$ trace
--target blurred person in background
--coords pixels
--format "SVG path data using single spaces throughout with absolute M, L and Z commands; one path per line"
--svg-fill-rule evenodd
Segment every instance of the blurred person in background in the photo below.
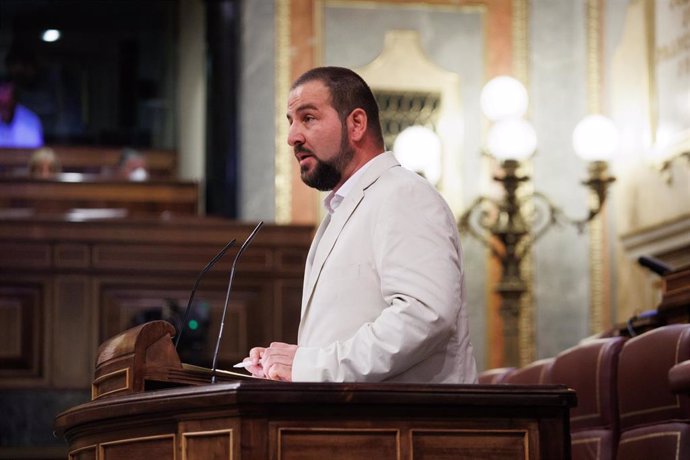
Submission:
M 15 85 L 13 81 L 7 78 L 0 78 L 0 147 L 13 148 L 37 148 L 43 146 L 43 135 L 42 124 L 38 116 L 30 110 L 17 102 Z
M 118 163 L 117 176 L 123 179 L 134 181 L 144 181 L 148 180 L 149 176 L 147 169 L 147 163 L 144 155 L 131 148 L 127 148 L 122 151 L 120 159 Z
M 57 156 L 53 149 L 47 148 L 42 148 L 35 151 L 32 155 L 29 161 L 29 176 L 33 178 L 44 179 L 50 179 L 55 178 L 57 174 L 61 172 L 61 166 Z

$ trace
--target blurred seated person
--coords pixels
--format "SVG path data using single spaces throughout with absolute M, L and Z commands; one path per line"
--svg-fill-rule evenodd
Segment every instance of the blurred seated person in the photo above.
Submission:
M 132 181 L 146 181 L 149 177 L 146 160 L 144 156 L 135 150 L 127 148 L 122 151 L 122 153 L 118 165 L 117 172 L 117 176 L 124 179 Z
M 42 148 L 35 151 L 32 155 L 29 161 L 29 176 L 33 178 L 44 179 L 50 179 L 55 178 L 57 174 L 61 171 L 60 163 L 53 149 L 47 148 Z
M 0 78 L 0 147 L 19 148 L 35 148 L 43 146 L 43 133 L 41 121 L 37 115 L 27 108 L 17 102 L 16 95 L 16 90 L 14 82 L 6 78 Z

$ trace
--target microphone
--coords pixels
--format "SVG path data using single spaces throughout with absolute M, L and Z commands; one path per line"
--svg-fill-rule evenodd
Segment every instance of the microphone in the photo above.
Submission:
M 263 221 L 260 221 L 241 246 L 233 261 L 230 274 L 226 297 L 222 314 L 219 332 L 217 339 L 213 356 L 211 372 L 212 376 L 211 383 L 215 383 L 216 379 L 216 365 L 219 349 L 224 327 L 224 323 L 230 296 L 231 289 L 234 276 L 236 263 L 241 255 L 251 242 L 258 231 L 263 226 Z
M 185 311 L 182 324 L 181 325 L 175 341 L 175 349 L 177 349 L 179 342 L 192 310 L 192 303 L 195 293 L 202 278 L 216 263 L 225 254 L 227 250 L 235 244 L 236 239 L 232 239 L 214 256 L 202 270 L 197 277 L 192 289 Z
M 657 275 L 662 276 L 668 272 L 672 270 L 672 267 L 660 260 L 650 256 L 640 256 L 637 261 L 642 266 L 646 267 Z

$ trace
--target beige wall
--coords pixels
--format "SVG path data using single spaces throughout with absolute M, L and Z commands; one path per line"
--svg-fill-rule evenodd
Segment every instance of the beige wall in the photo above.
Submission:
M 179 2 L 178 54 L 177 81 L 177 97 L 178 105 L 177 109 L 178 129 L 177 135 L 178 157 L 178 174 L 180 178 L 190 180 L 203 180 L 205 163 L 205 113 L 206 103 L 205 14 L 205 6 L 203 0 L 184 0 Z
M 681 105 L 685 102 L 685 112 L 690 114 L 690 69 L 682 65 L 683 59 L 690 61 L 690 50 L 679 51 L 678 62 L 655 60 L 652 53 L 663 44 L 664 36 L 658 32 L 663 28 L 676 28 L 676 33 L 690 33 L 690 23 L 679 27 L 675 24 L 655 24 L 654 17 L 663 18 L 663 10 L 678 9 L 674 14 L 690 16 L 690 5 L 673 7 L 671 1 L 657 0 L 656 2 L 632 1 L 626 11 L 624 26 L 611 61 L 611 112 L 622 133 L 622 149 L 615 165 L 618 180 L 614 189 L 616 236 L 616 258 L 618 271 L 617 308 L 618 321 L 622 321 L 646 309 L 653 308 L 659 300 L 660 288 L 659 277 L 638 266 L 635 261 L 640 255 L 655 256 L 676 267 L 690 262 L 690 164 L 679 157 L 674 160 L 654 152 L 655 142 L 660 140 L 656 130 L 668 119 L 665 106 L 659 102 L 669 91 L 673 94 L 672 99 Z M 681 128 L 690 129 L 690 121 L 672 113 Z M 665 67 L 671 67 L 672 79 L 664 78 Z M 668 162 L 664 171 L 660 169 L 664 161 Z M 676 148 L 676 153 L 685 150 Z

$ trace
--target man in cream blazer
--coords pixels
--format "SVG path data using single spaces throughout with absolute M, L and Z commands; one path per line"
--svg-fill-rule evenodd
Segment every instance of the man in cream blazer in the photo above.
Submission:
M 351 70 L 332 67 L 311 69 L 294 83 L 288 101 L 289 143 L 293 148 L 305 183 L 320 190 L 331 190 L 325 201 L 328 214 L 318 229 L 308 255 L 306 263 L 298 344 L 273 343 L 267 348 L 255 347 L 246 359 L 247 369 L 255 375 L 275 379 L 301 381 L 346 381 L 444 383 L 475 383 L 477 371 L 470 341 L 465 301 L 462 254 L 454 217 L 442 197 L 425 179 L 401 167 L 391 152 L 384 150 L 376 103 L 366 83 Z

